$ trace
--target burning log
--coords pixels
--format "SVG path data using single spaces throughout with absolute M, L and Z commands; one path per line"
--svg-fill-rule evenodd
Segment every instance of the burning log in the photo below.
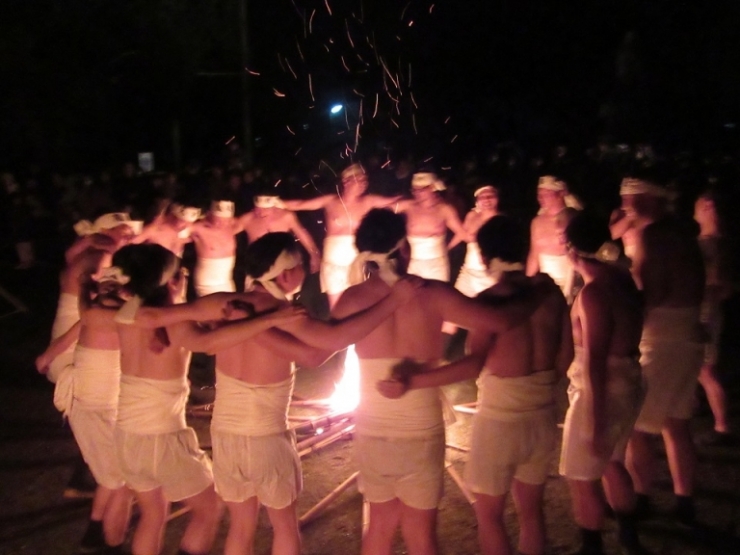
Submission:
M 359 475 L 359 471 L 354 473 L 304 514 L 299 519 L 299 525 L 302 526 L 324 513 L 328 506 L 337 498 L 356 481 Z

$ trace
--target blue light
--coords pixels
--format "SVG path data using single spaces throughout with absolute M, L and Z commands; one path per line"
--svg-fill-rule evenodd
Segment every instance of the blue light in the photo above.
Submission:
M 336 104 L 332 106 L 330 110 L 331 114 L 336 114 L 340 112 L 343 108 L 343 105 L 339 104 Z

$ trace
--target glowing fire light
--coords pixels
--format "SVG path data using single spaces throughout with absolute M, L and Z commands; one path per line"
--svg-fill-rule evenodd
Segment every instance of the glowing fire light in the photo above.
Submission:
M 329 405 L 333 412 L 340 413 L 350 412 L 354 410 L 359 403 L 360 397 L 360 377 L 359 360 L 355 351 L 354 345 L 350 345 L 347 350 L 344 366 L 344 371 L 340 381 L 335 384 L 335 391 L 328 400 Z

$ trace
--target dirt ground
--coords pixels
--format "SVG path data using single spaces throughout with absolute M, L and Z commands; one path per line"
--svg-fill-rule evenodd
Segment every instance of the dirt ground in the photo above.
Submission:
M 14 272 L 8 264 L 0 264 L 0 296 L 7 290 L 28 306 L 27 313 L 6 314 L 13 309 L 2 297 L 0 300 L 0 453 L 0 555 L 73 555 L 85 528 L 90 506 L 88 499 L 66 499 L 62 495 L 72 473 L 78 451 L 69 430 L 52 404 L 52 386 L 32 368 L 33 359 L 46 345 L 56 302 L 55 269 L 46 266 L 23 272 Z M 660 461 L 661 474 L 654 500 L 658 514 L 642 523 L 639 534 L 650 553 L 665 555 L 714 554 L 730 555 L 740 553 L 737 535 L 740 525 L 740 444 L 729 447 L 700 447 L 696 500 L 702 526 L 692 530 L 678 525 L 670 516 L 673 501 L 664 457 Z M 359 553 L 362 516 L 362 499 L 353 485 L 331 504 L 328 511 L 303 528 L 303 553 L 314 555 Z M 351 441 L 345 439 L 303 459 L 304 487 L 298 511 L 302 514 L 353 473 Z M 447 473 L 445 494 L 439 513 L 440 554 L 478 554 L 474 511 Z M 555 455 L 546 491 L 548 554 L 574 553 L 579 544 L 565 483 L 556 475 Z M 341 370 L 341 359 L 336 357 L 318 369 L 299 372 L 295 394 L 305 399 L 325 397 L 331 392 Z M 728 334 L 723 364 L 730 388 L 732 423 L 740 431 L 740 418 L 735 401 L 740 390 L 737 379 L 729 372 L 739 366 L 737 325 Z M 448 442 L 468 446 L 470 416 L 459 414 L 458 421 L 448 429 Z M 182 516 L 171 521 L 167 529 L 165 554 L 174 554 L 188 516 Z M 258 531 L 255 553 L 270 553 L 271 528 L 263 513 Z M 475 386 L 468 382 L 450 388 L 448 392 L 453 402 L 467 402 L 475 399 Z M 608 521 L 604 544 L 609 555 L 618 553 L 614 522 Z M 190 417 L 203 445 L 209 444 L 207 417 Z M 710 429 L 712 421 L 702 403 L 694 427 L 699 434 Z M 457 450 L 447 449 L 453 468 L 462 474 L 465 454 Z M 518 531 L 513 506 L 507 508 L 507 524 L 512 538 Z M 221 551 L 228 521 L 225 516 L 213 553 Z M 394 554 L 407 552 L 397 539 Z M 731 310 L 731 316 L 740 312 L 736 301 Z

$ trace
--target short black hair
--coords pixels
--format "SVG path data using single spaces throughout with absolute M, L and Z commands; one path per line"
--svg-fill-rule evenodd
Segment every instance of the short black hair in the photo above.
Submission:
M 569 223 L 565 231 L 566 239 L 576 250 L 589 254 L 594 254 L 607 242 L 611 240 L 608 224 L 605 218 L 602 218 L 588 211 L 579 211 Z
M 358 251 L 363 252 L 386 253 L 392 250 L 406 235 L 406 220 L 404 215 L 395 213 L 388 209 L 375 208 L 369 211 L 362 220 L 355 233 L 355 244 Z
M 512 218 L 501 215 L 497 215 L 488 220 L 479 230 L 476 237 L 482 256 L 486 260 L 497 258 L 510 263 L 522 262 L 526 256 L 527 248 L 524 232 L 521 225 Z
M 249 245 L 246 251 L 244 267 L 247 276 L 254 278 L 259 277 L 265 274 L 275 262 L 281 253 L 286 250 L 289 252 L 299 252 L 298 244 L 295 238 L 291 233 L 285 232 L 271 232 L 261 237 Z
M 167 301 L 170 295 L 166 284 L 162 284 L 162 279 L 168 271 L 173 274 L 179 266 L 180 260 L 173 252 L 158 244 L 150 243 L 125 245 L 113 255 L 112 265 L 122 268 L 123 273 L 131 279 L 126 285 L 126 289 L 141 298 L 144 305 L 153 306 L 163 306 Z

